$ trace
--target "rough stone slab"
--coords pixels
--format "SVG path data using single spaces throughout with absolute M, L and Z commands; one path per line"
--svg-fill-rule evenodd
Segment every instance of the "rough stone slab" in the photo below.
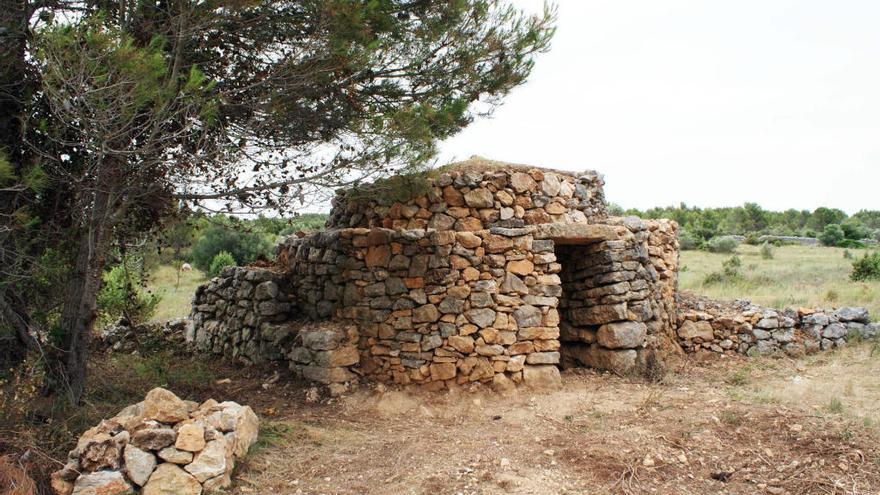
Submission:
M 535 389 L 552 390 L 561 388 L 561 376 L 558 368 L 554 365 L 525 365 L 523 369 L 523 382 L 527 387 Z
M 606 324 L 600 327 L 597 333 L 597 337 L 598 343 L 604 347 L 611 349 L 629 349 L 641 347 L 645 343 L 645 339 L 647 335 L 647 328 L 645 324 L 641 322 L 627 321 Z
M 547 223 L 534 226 L 532 234 L 535 239 L 551 239 L 558 245 L 581 244 L 587 244 L 595 242 L 619 239 L 627 235 L 626 229 L 620 226 L 616 226 L 601 224 L 587 224 L 571 223 L 567 224 L 557 223 Z

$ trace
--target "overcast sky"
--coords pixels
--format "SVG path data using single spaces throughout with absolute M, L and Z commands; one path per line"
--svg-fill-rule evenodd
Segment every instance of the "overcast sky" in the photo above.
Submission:
M 769 209 L 836 207 L 851 213 L 863 208 L 880 209 L 880 4 L 875 0 L 802 1 L 784 0 L 560 0 L 558 30 L 550 52 L 540 56 L 529 82 L 513 91 L 491 119 L 479 121 L 441 145 L 441 160 L 463 159 L 475 154 L 494 159 L 569 170 L 595 169 L 605 174 L 607 199 L 625 207 L 645 207 L 683 203 L 700 206 L 731 206 L 754 201 Z M 515 0 L 531 12 L 540 11 L 541 1 Z

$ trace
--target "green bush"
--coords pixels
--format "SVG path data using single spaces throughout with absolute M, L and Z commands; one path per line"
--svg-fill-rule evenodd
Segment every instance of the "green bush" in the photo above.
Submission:
M 760 237 L 758 233 L 751 232 L 751 233 L 746 234 L 744 243 L 748 245 L 757 245 L 760 243 L 759 238 Z
M 271 258 L 273 253 L 273 241 L 274 237 L 261 232 L 244 232 L 233 227 L 215 225 L 206 229 L 203 235 L 197 241 L 192 250 L 191 256 L 193 264 L 204 272 L 211 273 L 211 263 L 219 253 L 223 251 L 231 254 L 237 265 L 246 265 L 260 258 Z
M 709 273 L 704 279 L 704 284 L 709 285 L 719 283 L 723 283 L 729 281 L 733 281 L 741 277 L 742 260 L 738 256 L 734 255 L 722 263 L 722 271 Z
M 699 237 L 694 235 L 690 232 L 686 230 L 682 229 L 679 233 L 679 246 L 681 250 L 695 250 L 700 249 L 703 243 Z
M 236 261 L 230 253 L 225 251 L 220 251 L 213 259 L 209 267 L 208 274 L 212 277 L 217 276 L 223 268 L 230 266 L 237 266 Z
M 842 228 L 839 224 L 829 224 L 824 227 L 823 232 L 819 235 L 819 239 L 822 244 L 826 246 L 836 246 L 846 237 Z
M 123 263 L 114 267 L 104 275 L 102 287 L 97 298 L 97 303 L 99 318 L 99 324 L 103 326 L 114 322 L 124 315 L 133 324 L 139 324 L 147 321 L 152 317 L 161 299 L 161 295 L 150 292 L 144 289 L 145 281 L 138 276 L 139 270 L 132 270 Z
M 713 253 L 725 253 L 727 254 L 734 253 L 740 242 L 730 236 L 722 236 L 720 237 L 715 237 L 709 240 L 707 244 L 707 249 Z
M 852 239 L 842 239 L 837 245 L 837 247 L 856 249 L 862 249 L 867 248 L 865 244 L 859 241 Z
M 853 262 L 853 268 L 850 277 L 852 281 L 880 280 L 880 252 L 875 252 L 870 254 L 866 254 L 861 258 Z
M 760 252 L 762 259 L 769 260 L 774 258 L 773 249 L 770 244 L 765 242 L 761 247 Z

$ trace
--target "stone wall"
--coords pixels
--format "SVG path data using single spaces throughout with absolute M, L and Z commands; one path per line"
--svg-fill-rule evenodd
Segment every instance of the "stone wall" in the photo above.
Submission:
M 855 338 L 867 339 L 874 338 L 880 333 L 880 323 L 871 323 L 867 309 L 847 307 L 831 310 L 816 308 L 806 308 L 778 310 L 759 306 L 746 301 L 720 302 L 689 294 L 682 297 L 679 317 L 680 321 L 678 332 L 679 343 L 687 352 L 708 351 L 720 353 L 769 354 L 780 352 L 793 356 L 845 346 L 848 339 Z
M 248 361 L 287 360 L 294 371 L 311 380 L 335 384 L 365 379 L 441 388 L 474 382 L 491 383 L 501 389 L 520 383 L 542 385 L 558 382 L 558 365 L 566 347 L 559 338 L 566 319 L 600 337 L 593 351 L 603 355 L 627 354 L 627 359 L 580 359 L 582 363 L 621 372 L 631 371 L 647 350 L 675 351 L 675 300 L 678 262 L 677 225 L 673 222 L 606 217 L 600 176 L 592 172 L 574 177 L 546 170 L 515 168 L 508 169 L 454 170 L 429 179 L 425 195 L 392 204 L 345 192 L 339 194 L 325 232 L 287 239 L 278 249 L 276 271 L 243 269 L 227 270 L 195 295 L 193 340 L 200 350 L 228 355 Z M 574 347 L 588 342 L 568 339 Z

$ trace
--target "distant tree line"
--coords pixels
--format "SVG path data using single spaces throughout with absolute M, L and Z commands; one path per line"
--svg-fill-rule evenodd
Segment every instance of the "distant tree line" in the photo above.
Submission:
M 839 209 L 820 207 L 812 211 L 791 209 L 783 211 L 769 211 L 754 202 L 735 207 L 711 208 L 690 207 L 682 202 L 679 206 L 657 207 L 646 210 L 624 209 L 616 205 L 610 205 L 609 210 L 613 215 L 632 215 L 647 219 L 668 218 L 677 221 L 681 228 L 680 236 L 683 248 L 702 248 L 713 238 L 732 235 L 741 235 L 752 241 L 763 235 L 798 236 L 818 238 L 826 245 L 841 245 L 851 247 L 859 247 L 849 242 L 867 239 L 880 239 L 880 210 L 862 210 L 851 216 Z

